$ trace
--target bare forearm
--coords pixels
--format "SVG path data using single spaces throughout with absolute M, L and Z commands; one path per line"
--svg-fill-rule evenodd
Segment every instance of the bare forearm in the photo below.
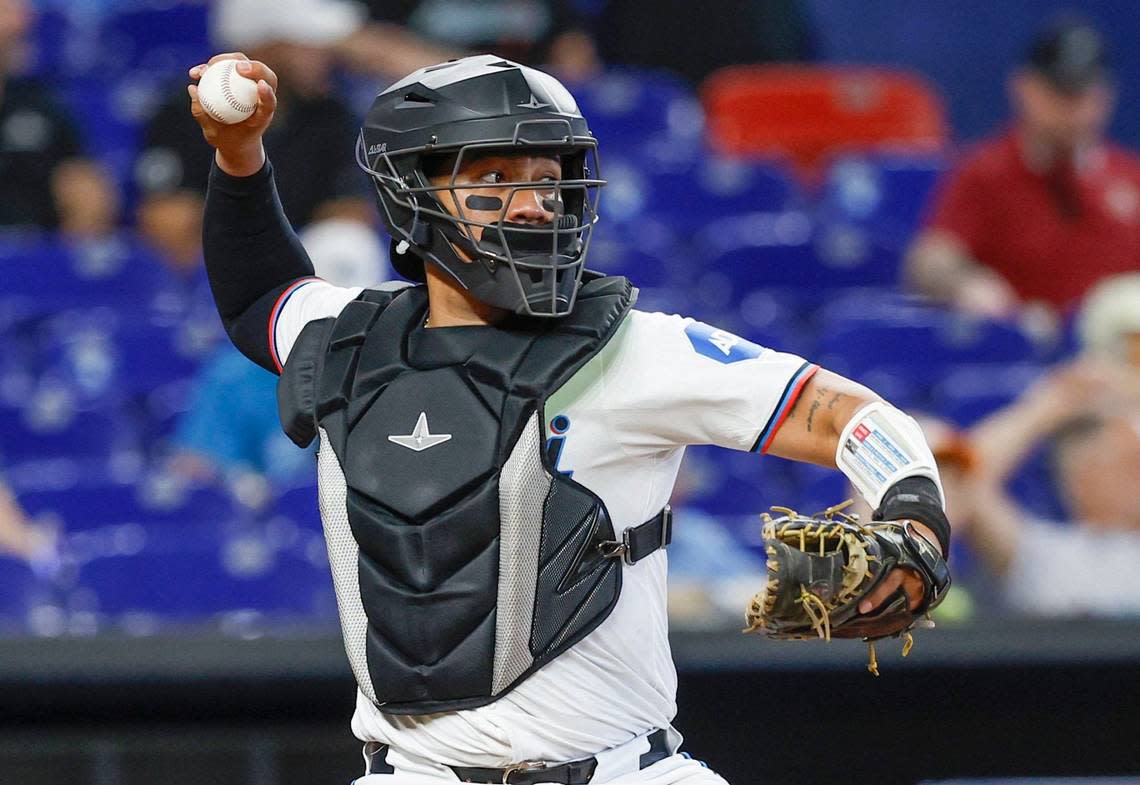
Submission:
M 864 386 L 821 368 L 807 384 L 769 448 L 768 453 L 781 457 L 836 468 L 835 456 L 839 438 L 845 426 L 864 405 L 881 399 L 877 394 Z

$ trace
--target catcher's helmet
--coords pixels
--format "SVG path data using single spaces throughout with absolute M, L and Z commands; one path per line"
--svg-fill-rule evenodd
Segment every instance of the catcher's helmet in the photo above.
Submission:
M 482 302 L 532 316 L 562 316 L 572 310 L 597 212 L 599 188 L 606 183 L 597 176 L 597 144 L 571 95 L 556 79 L 542 72 L 490 55 L 477 55 L 420 69 L 380 93 L 366 116 L 357 145 L 357 162 L 372 178 L 383 218 L 392 236 L 392 264 L 405 277 L 423 281 L 425 260 L 437 264 Z M 557 154 L 562 160 L 562 178 L 554 181 L 456 185 L 456 177 L 466 156 L 489 153 Z M 554 219 L 542 225 L 512 223 L 506 219 L 512 198 L 520 191 L 531 191 Z M 497 221 L 481 222 L 467 214 L 455 191 L 460 189 L 509 189 L 506 199 L 468 195 L 465 206 L 475 210 L 499 210 Z M 454 157 L 450 179 L 443 185 L 433 185 L 427 171 Z M 450 191 L 457 214 L 450 213 L 437 197 L 441 191 Z

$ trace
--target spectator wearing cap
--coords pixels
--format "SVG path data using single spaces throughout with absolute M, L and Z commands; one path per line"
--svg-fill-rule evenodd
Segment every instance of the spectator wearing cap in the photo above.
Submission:
M 106 169 L 84 154 L 80 136 L 71 119 L 48 95 L 49 91 L 37 81 L 17 76 L 22 45 L 33 18 L 33 12 L 26 0 L 0 0 L 0 226 L 23 226 L 60 231 L 72 237 L 97 237 L 113 230 L 119 216 L 119 194 Z
M 1057 315 L 1073 307 L 1090 287 L 1105 276 L 1137 270 L 1140 265 L 1140 159 L 1103 138 L 1116 98 L 1104 42 L 1098 30 L 1079 18 L 1063 17 L 1045 26 L 1007 82 L 1015 114 L 1010 128 L 970 150 L 936 190 L 926 224 L 907 255 L 907 278 L 916 291 L 970 313 L 1002 318 L 1036 312 Z
M 298 229 L 323 220 L 354 220 L 372 226 L 373 214 L 365 189 L 366 181 L 356 167 L 352 153 L 359 125 L 351 109 L 334 93 L 333 72 L 337 47 L 365 24 L 364 8 L 335 0 L 283 0 L 271 4 L 260 0 L 221 0 L 211 6 L 213 35 L 217 46 L 274 64 L 280 79 L 276 120 L 264 141 L 287 217 Z M 214 151 L 202 142 L 200 129 L 186 110 L 187 95 L 182 89 L 158 109 L 144 133 L 144 142 L 135 166 L 135 180 L 142 195 L 138 212 L 138 227 L 174 267 L 187 273 L 199 270 L 204 195 Z

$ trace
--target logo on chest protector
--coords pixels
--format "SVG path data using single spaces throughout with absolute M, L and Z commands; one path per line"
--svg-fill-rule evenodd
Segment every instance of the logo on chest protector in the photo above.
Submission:
M 425 450 L 452 439 L 452 434 L 431 434 L 429 428 L 425 411 L 421 412 L 412 433 L 408 435 L 388 435 L 389 441 L 417 452 Z

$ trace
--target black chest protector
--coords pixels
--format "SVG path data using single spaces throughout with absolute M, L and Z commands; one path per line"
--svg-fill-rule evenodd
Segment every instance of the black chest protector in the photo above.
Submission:
M 347 652 L 361 690 L 386 713 L 417 714 L 474 707 L 494 701 L 596 628 L 615 606 L 621 589 L 621 550 L 602 499 L 552 468 L 545 447 L 544 401 L 610 340 L 632 307 L 633 291 L 625 278 L 595 278 L 583 284 L 574 312 L 565 318 L 522 325 L 424 329 L 427 301 L 424 287 L 365 292 L 336 318 L 309 323 L 296 342 L 278 385 L 279 406 L 286 431 L 299 445 L 320 437 L 318 464 L 321 508 Z M 668 542 L 667 513 L 633 530 L 650 544 L 634 555 L 638 558 Z

